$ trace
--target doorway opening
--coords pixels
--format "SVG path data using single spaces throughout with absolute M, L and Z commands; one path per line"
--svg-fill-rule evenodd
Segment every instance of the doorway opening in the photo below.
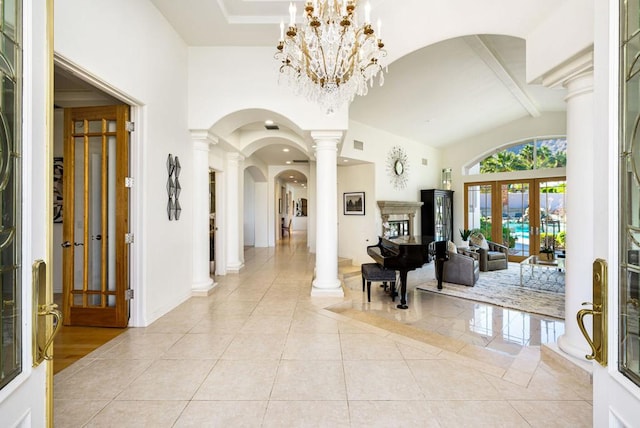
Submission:
M 128 247 L 119 242 L 115 229 L 121 234 L 132 231 L 135 225 L 116 220 L 130 211 L 129 188 L 124 192 L 119 187 L 125 176 L 130 176 L 130 152 L 128 145 L 116 155 L 116 135 L 127 135 L 124 122 L 132 120 L 124 116 L 136 110 L 128 100 L 117 98 L 80 77 L 85 73 L 57 57 L 54 69 L 54 176 L 54 184 L 53 255 L 53 284 L 55 301 L 66 314 L 63 327 L 54 342 L 54 374 L 124 331 L 124 328 L 98 328 L 94 326 L 126 327 L 129 321 L 130 300 L 124 300 L 124 290 L 131 288 L 129 267 L 122 270 L 118 266 L 127 266 L 131 260 Z M 90 115 L 82 118 L 70 116 L 65 127 L 65 113 L 83 111 Z M 107 106 L 121 105 L 117 113 L 112 116 Z M 116 173 L 116 164 L 125 169 Z M 120 291 L 120 296 L 116 292 L 116 280 Z M 119 321 L 114 323 L 116 311 Z

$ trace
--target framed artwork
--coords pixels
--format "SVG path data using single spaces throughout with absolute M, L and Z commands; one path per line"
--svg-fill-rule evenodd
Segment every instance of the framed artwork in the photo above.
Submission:
M 54 157 L 53 162 L 53 219 L 54 223 L 63 223 L 63 157 Z
M 365 215 L 365 192 L 349 192 L 344 194 L 343 198 L 343 203 L 344 215 Z

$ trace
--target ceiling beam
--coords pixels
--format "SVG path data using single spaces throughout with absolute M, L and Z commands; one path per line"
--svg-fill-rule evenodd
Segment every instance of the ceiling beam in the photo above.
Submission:
M 464 40 L 494 73 L 503 84 L 532 117 L 539 117 L 541 114 L 538 108 L 520 84 L 509 72 L 497 54 L 481 36 L 474 35 L 465 37 Z

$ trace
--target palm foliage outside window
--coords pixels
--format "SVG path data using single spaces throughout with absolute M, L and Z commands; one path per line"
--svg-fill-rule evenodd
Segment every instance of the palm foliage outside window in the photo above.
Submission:
M 479 170 L 481 174 L 488 173 L 523 171 L 537 169 L 557 168 L 566 166 L 566 155 L 567 143 L 564 137 L 553 138 L 529 140 L 510 147 L 487 157 L 479 162 Z

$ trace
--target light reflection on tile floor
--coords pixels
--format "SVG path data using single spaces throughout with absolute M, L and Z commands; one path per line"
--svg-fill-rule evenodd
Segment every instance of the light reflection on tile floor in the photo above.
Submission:
M 409 310 L 396 310 L 397 298 L 395 303 L 391 301 L 388 293 L 377 283 L 372 283 L 371 302 L 367 302 L 366 293 L 362 293 L 362 282 L 359 274 L 345 279 L 345 285 L 352 293 L 352 308 L 421 329 L 434 331 L 442 335 L 475 345 L 516 356 L 526 346 L 538 346 L 545 343 L 554 343 L 564 332 L 564 321 L 556 319 L 448 296 L 424 291 L 416 290 L 416 278 L 434 278 L 433 264 L 428 264 L 418 271 L 410 272 L 408 294 Z
M 359 277 L 345 281 L 345 298 L 309 298 L 315 258 L 306 251 L 306 242 L 294 233 L 292 239 L 281 242 L 275 249 L 246 249 L 245 267 L 240 274 L 215 278 L 219 283 L 211 296 L 192 298 L 146 328 L 132 328 L 54 376 L 55 426 L 182 427 L 226 426 L 272 427 L 379 427 L 552 426 L 591 427 L 591 386 L 559 367 L 540 361 L 540 344 L 562 334 L 562 323 L 442 296 L 410 295 L 409 311 L 399 311 L 381 294 L 375 294 L 371 304 L 363 303 Z

